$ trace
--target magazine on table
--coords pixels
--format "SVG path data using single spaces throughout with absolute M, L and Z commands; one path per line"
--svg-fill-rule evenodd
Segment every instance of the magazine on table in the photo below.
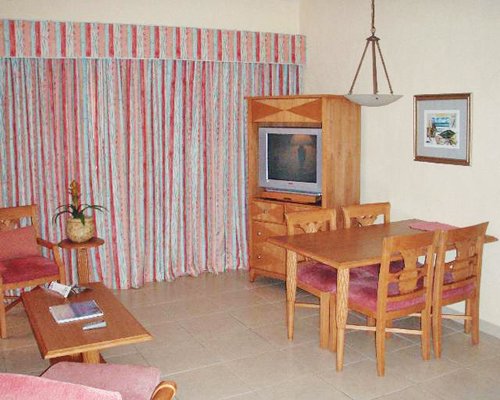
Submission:
M 62 305 L 50 306 L 49 309 L 50 312 L 57 323 L 65 323 L 82 320 L 88 319 L 104 315 L 103 312 L 95 301 L 96 300 L 90 300 L 88 301 L 67 303 Z

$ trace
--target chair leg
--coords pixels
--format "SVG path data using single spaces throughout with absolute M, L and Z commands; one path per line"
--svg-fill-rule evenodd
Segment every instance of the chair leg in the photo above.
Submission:
M 0 291 L 0 337 L 3 339 L 7 338 L 6 315 L 6 313 L 4 301 L 4 293 L 1 289 Z
M 337 350 L 337 334 L 336 311 L 336 296 L 331 294 L 330 299 L 330 325 L 329 344 L 329 348 L 332 352 L 336 352 Z
M 465 304 L 465 315 L 467 316 L 471 316 L 473 311 L 472 312 L 473 304 L 473 299 L 466 299 Z M 470 320 L 466 319 L 464 321 L 464 333 L 469 334 L 471 333 L 471 325 L 473 325 Z
M 392 328 L 393 326 L 393 322 L 392 320 L 388 320 L 386 323 L 386 327 L 388 328 Z M 386 332 L 386 338 L 390 338 L 392 337 L 392 333 L 390 332 Z
M 476 296 L 471 300 L 470 311 L 471 311 L 469 315 L 471 315 L 471 336 L 472 344 L 476 346 L 479 342 L 479 300 L 478 296 Z M 466 322 L 470 322 L 467 319 Z
M 434 307 L 432 314 L 432 335 L 434 355 L 435 358 L 440 358 L 442 349 L 441 348 L 442 326 L 442 311 L 440 307 Z
M 322 292 L 320 295 L 320 348 L 328 348 L 329 336 L 329 323 L 330 315 L 329 317 L 330 311 L 329 312 L 330 304 L 330 293 Z
M 377 370 L 378 376 L 385 376 L 385 336 L 386 320 L 377 320 L 376 325 L 376 334 L 375 332 L 376 348 Z
M 366 320 L 366 325 L 370 327 L 375 327 L 376 323 L 376 322 L 375 318 L 369 317 L 367 317 Z M 373 331 L 369 331 L 369 330 L 365 332 L 369 335 L 373 335 L 374 333 Z
M 421 341 L 422 357 L 425 361 L 430 359 L 430 350 L 431 328 L 431 316 L 429 311 L 424 310 L 421 314 L 421 326 L 422 332 Z

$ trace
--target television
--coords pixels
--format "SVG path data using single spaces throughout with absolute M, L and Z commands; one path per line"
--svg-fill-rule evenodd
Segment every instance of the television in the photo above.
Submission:
M 293 127 L 259 127 L 259 185 L 269 191 L 276 191 L 291 192 L 320 195 L 322 191 L 322 169 L 321 128 Z

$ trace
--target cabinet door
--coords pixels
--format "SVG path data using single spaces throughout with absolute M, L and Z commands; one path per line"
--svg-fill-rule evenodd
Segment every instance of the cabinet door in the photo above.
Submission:
M 263 269 L 281 274 L 285 274 L 286 251 L 283 249 L 267 242 L 267 238 L 274 236 L 279 236 L 286 235 L 286 230 L 285 226 L 276 224 L 253 221 L 252 226 L 252 245 L 250 261 L 253 268 Z
M 278 224 L 284 224 L 284 207 L 282 204 L 264 201 L 254 200 L 252 203 L 252 209 L 251 211 L 252 219 L 261 221 L 265 221 L 272 222 Z

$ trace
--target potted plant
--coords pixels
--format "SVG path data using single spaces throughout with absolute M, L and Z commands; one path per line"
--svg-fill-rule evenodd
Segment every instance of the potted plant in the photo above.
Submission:
M 93 210 L 106 211 L 105 207 L 97 205 L 82 204 L 80 201 L 81 193 L 80 186 L 77 181 L 73 180 L 70 185 L 69 189 L 69 193 L 71 196 L 71 204 L 60 205 L 56 210 L 56 214 L 54 217 L 54 224 L 60 216 L 67 213 L 71 215 L 71 218 L 68 218 L 66 222 L 66 232 L 67 236 L 71 241 L 79 243 L 85 242 L 91 239 L 95 234 L 95 227 L 93 218 L 85 215 L 85 211 L 90 209 Z

